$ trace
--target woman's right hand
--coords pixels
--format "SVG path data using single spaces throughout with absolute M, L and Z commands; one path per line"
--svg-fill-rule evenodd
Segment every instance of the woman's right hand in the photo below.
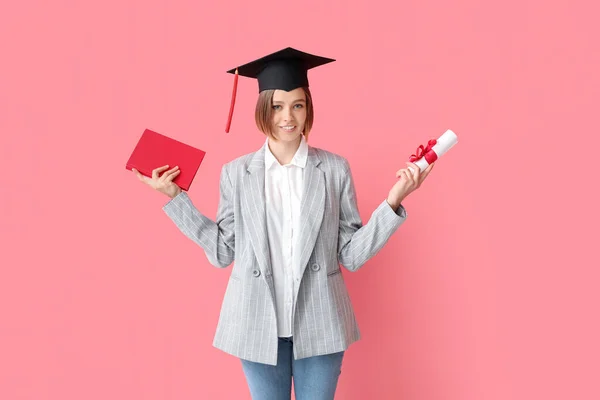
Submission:
M 170 166 L 167 165 L 157 168 L 152 171 L 152 179 L 141 174 L 140 172 L 133 168 L 132 170 L 139 180 L 147 184 L 154 189 L 172 198 L 178 195 L 182 190 L 178 185 L 173 182 L 173 180 L 180 172 L 178 165 L 169 170 L 165 170 Z M 166 171 L 161 175 L 159 173 L 163 171 Z

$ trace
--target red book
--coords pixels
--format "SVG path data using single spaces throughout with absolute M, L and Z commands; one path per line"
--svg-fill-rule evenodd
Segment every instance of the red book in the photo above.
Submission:
M 182 190 L 188 190 L 205 155 L 204 151 L 200 150 L 181 142 L 148 129 L 143 132 L 126 165 L 126 169 L 131 170 L 134 168 L 147 177 L 152 177 L 152 170 L 168 164 L 170 169 L 178 165 L 181 172 L 173 180 Z

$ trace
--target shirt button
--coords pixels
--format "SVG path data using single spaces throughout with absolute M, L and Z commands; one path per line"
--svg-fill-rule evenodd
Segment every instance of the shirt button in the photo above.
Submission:
M 317 272 L 320 268 L 319 264 L 315 263 L 311 265 L 311 269 L 316 272 L 316 270 Z
M 260 275 L 260 270 L 256 269 L 254 269 L 253 272 L 252 271 L 254 277 L 259 277 Z

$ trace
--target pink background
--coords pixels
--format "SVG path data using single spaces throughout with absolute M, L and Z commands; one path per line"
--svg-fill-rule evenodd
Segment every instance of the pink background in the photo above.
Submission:
M 598 399 L 600 344 L 597 237 L 598 203 L 593 165 L 598 146 L 599 36 L 596 2 L 552 3 L 541 1 L 364 2 L 350 5 L 346 1 L 252 2 L 161 1 L 47 2 L 9 2 L 0 9 L 0 169 L 1 250 L 0 291 L 0 399 L 250 399 L 239 361 L 211 346 L 229 269 L 213 269 L 198 246 L 183 236 L 161 210 L 168 198 L 142 184 L 123 167 L 144 128 L 150 128 L 205 150 L 207 155 L 189 193 L 199 209 L 213 219 L 217 209 L 219 170 L 223 163 L 259 148 L 265 139 L 254 127 L 253 112 L 258 89 L 255 80 L 240 79 L 232 131 L 224 134 L 233 78 L 224 71 L 288 45 L 339 60 L 309 74 L 316 105 L 316 122 L 309 144 L 347 156 L 353 169 L 361 214 L 365 222 L 395 181 L 394 174 L 419 144 L 453 128 L 461 142 L 440 161 L 423 187 L 405 201 L 410 216 L 386 247 L 356 274 L 344 273 L 364 338 L 346 352 L 337 399 L 479 400 L 484 399 Z

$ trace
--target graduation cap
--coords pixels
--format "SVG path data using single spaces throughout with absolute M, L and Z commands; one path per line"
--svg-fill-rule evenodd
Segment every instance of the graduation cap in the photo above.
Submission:
M 335 61 L 334 59 L 327 58 L 303 52 L 290 47 L 281 50 L 258 59 L 233 69 L 226 72 L 235 74 L 231 105 L 228 120 L 226 127 L 226 132 L 229 132 L 234 106 L 237 87 L 238 75 L 258 79 L 259 89 L 259 93 L 265 90 L 274 89 L 289 91 L 293 90 L 299 87 L 309 87 L 307 75 L 307 70 Z

